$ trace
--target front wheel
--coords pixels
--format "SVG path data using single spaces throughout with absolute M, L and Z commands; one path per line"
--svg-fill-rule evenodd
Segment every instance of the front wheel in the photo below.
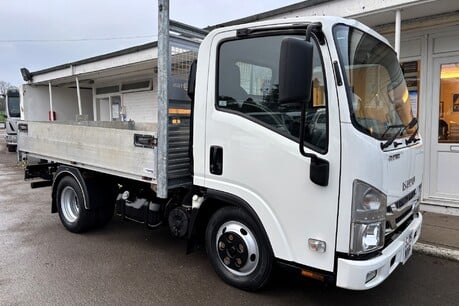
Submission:
M 209 221 L 206 231 L 206 251 L 215 270 L 220 277 L 226 282 L 231 285 L 244 290 L 254 291 L 263 287 L 268 281 L 271 273 L 273 261 L 273 256 L 269 243 L 263 234 L 257 223 L 243 210 L 235 207 L 224 207 L 216 212 Z

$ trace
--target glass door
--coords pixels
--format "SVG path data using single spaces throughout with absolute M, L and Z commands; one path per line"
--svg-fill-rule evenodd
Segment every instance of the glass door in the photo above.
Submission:
M 120 121 L 121 119 L 121 96 L 112 96 L 110 97 L 111 109 L 111 120 L 114 121 Z
M 433 95 L 431 128 L 432 142 L 430 158 L 430 184 L 429 188 L 431 197 L 443 200 L 451 201 L 459 206 L 459 184 L 458 180 L 459 172 L 459 57 L 449 57 L 434 60 L 434 72 L 433 76 L 434 80 Z
M 97 98 L 96 101 L 98 117 L 98 121 L 117 121 L 121 120 L 121 96 L 117 95 L 116 96 L 112 96 L 101 98 Z

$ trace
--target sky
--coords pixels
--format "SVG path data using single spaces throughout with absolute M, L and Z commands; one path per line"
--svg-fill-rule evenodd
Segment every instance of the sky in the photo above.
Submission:
M 0 81 L 5 81 L 17 86 L 23 83 L 19 68 L 26 67 L 31 72 L 86 58 L 157 40 L 157 0 L 133 0 L 129 1 L 111 0 L 0 0 Z M 204 27 L 256 14 L 298 2 L 299 0 L 170 0 L 170 18 L 197 27 Z

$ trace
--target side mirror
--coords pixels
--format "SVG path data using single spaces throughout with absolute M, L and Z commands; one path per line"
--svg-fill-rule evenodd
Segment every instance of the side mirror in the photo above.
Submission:
M 33 77 L 29 70 L 26 68 L 21 68 L 20 71 L 24 81 L 27 82 L 32 81 Z
M 325 160 L 321 159 L 317 157 L 312 157 L 311 159 L 310 170 L 310 180 L 316 184 L 320 186 L 328 186 L 329 176 L 329 162 Z
M 307 41 L 293 38 L 285 38 L 281 44 L 281 48 L 279 66 L 279 103 L 285 103 L 298 102 L 305 103 L 310 100 L 312 85 L 313 51 L 313 44 Z

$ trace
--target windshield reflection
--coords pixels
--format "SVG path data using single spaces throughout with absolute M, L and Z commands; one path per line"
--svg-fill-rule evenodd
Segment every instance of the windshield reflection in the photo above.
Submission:
M 390 139 L 398 132 L 402 137 L 414 132 L 416 128 L 399 128 L 400 126 L 407 127 L 413 118 L 409 95 L 403 73 L 394 51 L 383 42 L 359 30 L 343 25 L 334 27 L 334 34 L 341 60 L 344 65 L 349 96 L 351 116 L 353 123 L 358 129 L 371 136 L 378 139 Z
M 8 98 L 8 116 L 11 117 L 20 117 L 20 101 L 19 97 L 11 96 L 9 97 Z

